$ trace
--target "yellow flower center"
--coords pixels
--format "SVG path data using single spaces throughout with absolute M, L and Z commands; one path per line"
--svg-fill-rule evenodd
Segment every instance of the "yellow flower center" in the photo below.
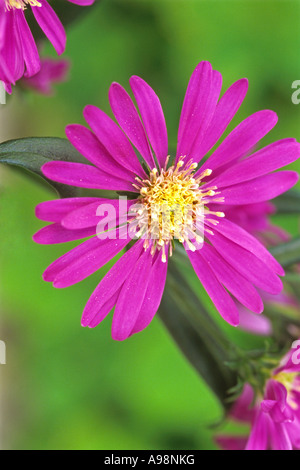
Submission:
M 287 400 L 289 405 L 294 409 L 298 409 L 298 404 L 294 396 L 294 392 L 300 392 L 300 387 L 299 374 L 298 372 L 294 373 L 292 373 L 280 372 L 280 373 L 274 376 L 273 375 L 273 379 L 279 382 L 284 385 L 288 393 L 288 397 Z
M 6 10 L 18 9 L 22 9 L 22 10 L 26 9 L 28 4 L 33 7 L 35 6 L 40 7 L 43 5 L 37 0 L 6 0 L 5 3 L 6 6 Z
M 132 229 L 136 230 L 136 237 L 145 239 L 144 249 L 150 248 L 153 255 L 157 249 L 162 251 L 162 261 L 166 262 L 166 249 L 171 256 L 175 238 L 181 243 L 187 245 L 188 249 L 195 251 L 197 246 L 204 241 L 204 220 L 209 214 L 224 217 L 224 212 L 211 212 L 206 206 L 208 202 L 213 202 L 212 198 L 218 194 L 216 186 L 202 189 L 203 183 L 202 179 L 210 175 L 213 171 L 207 170 L 195 178 L 196 163 L 190 161 L 185 164 L 185 157 L 181 157 L 176 165 L 167 168 L 167 164 L 160 172 L 155 168 L 150 172 L 148 179 L 143 180 L 136 178 L 137 183 L 133 186 L 140 191 L 139 204 L 133 207 L 131 213 L 133 217 L 130 223 Z M 213 218 L 212 223 L 219 223 Z

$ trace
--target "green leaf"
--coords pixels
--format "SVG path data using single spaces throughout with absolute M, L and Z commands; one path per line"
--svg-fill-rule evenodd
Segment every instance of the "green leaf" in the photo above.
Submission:
M 28 171 L 32 174 L 36 175 L 52 186 L 62 198 L 73 197 L 79 194 L 79 189 L 74 187 L 68 186 L 48 180 L 42 173 L 41 168 L 46 162 L 53 161 L 62 161 L 87 163 L 85 159 L 79 153 L 70 143 L 67 139 L 57 138 L 26 138 L 22 139 L 8 141 L 0 144 L 0 163 L 11 165 Z
M 300 262 L 300 236 L 290 241 L 276 246 L 269 249 L 269 250 L 282 266 L 285 268 L 289 267 L 295 264 Z
M 277 209 L 277 213 L 280 214 L 300 214 L 300 191 L 294 190 L 290 190 L 277 198 L 273 201 L 275 204 Z
M 237 384 L 237 375 L 227 367 L 226 362 L 230 362 L 232 351 L 232 346 L 208 313 L 198 297 L 195 294 L 172 260 L 169 262 L 167 284 L 159 311 L 159 315 L 171 335 L 187 359 L 205 381 L 219 399 L 224 408 L 228 407 L 228 391 Z

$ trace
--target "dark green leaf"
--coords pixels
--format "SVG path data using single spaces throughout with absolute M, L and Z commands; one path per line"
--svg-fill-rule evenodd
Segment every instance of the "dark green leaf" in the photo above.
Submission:
M 291 190 L 283 194 L 274 200 L 277 209 L 277 213 L 282 214 L 300 214 L 300 192 L 296 190 Z
M 69 142 L 67 139 L 57 138 L 24 138 L 10 141 L 0 144 L 0 162 L 18 167 L 27 170 L 33 174 L 38 176 L 48 183 L 59 193 L 60 197 L 73 197 L 79 193 L 79 189 L 48 180 L 41 172 L 41 168 L 45 163 L 53 160 L 86 163 L 86 161 Z
M 231 352 L 231 346 L 223 334 L 213 320 L 180 272 L 175 266 L 173 262 L 169 262 L 168 277 L 167 284 L 159 312 L 160 317 L 175 341 L 191 364 L 206 382 L 220 400 L 224 407 L 228 406 L 227 402 L 229 389 L 236 385 L 237 379 L 236 374 L 226 366 L 226 362 L 230 362 Z
M 270 251 L 273 255 L 284 268 L 286 268 L 300 262 L 300 236 L 290 241 L 279 245 L 275 247 L 270 248 Z

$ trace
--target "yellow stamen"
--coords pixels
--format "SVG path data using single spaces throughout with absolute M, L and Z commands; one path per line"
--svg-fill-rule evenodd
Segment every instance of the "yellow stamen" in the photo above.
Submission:
M 24 10 L 28 7 L 26 6 L 29 5 L 33 7 L 40 7 L 43 5 L 37 0 L 6 0 L 5 4 L 6 6 L 6 10 L 16 9 L 20 9 Z
M 299 392 L 299 381 L 297 384 L 296 379 L 300 377 L 298 372 L 294 373 L 281 372 L 271 378 L 283 384 L 286 389 L 288 393 L 288 397 L 287 400 L 289 404 L 294 410 L 298 410 L 298 403 L 295 398 L 294 396 L 294 392 Z
M 202 191 L 200 187 L 204 185 L 201 179 L 212 174 L 212 170 L 207 169 L 199 176 L 195 176 L 195 170 L 199 165 L 191 160 L 186 162 L 185 157 L 181 157 L 175 165 L 168 168 L 166 164 L 159 172 L 156 167 L 149 173 L 149 178 L 142 181 L 136 177 L 137 184 L 132 186 L 139 189 L 139 205 L 142 204 L 145 210 L 141 210 L 141 208 L 133 209 L 133 218 L 129 223 L 138 230 L 136 236 L 148 239 L 148 243 L 144 243 L 145 250 L 151 246 L 151 253 L 154 254 L 156 250 L 162 251 L 161 260 L 166 263 L 166 249 L 172 255 L 172 244 L 174 239 L 178 239 L 180 243 L 185 244 L 190 250 L 195 251 L 197 244 L 202 243 L 204 239 L 204 228 L 200 229 L 207 215 L 214 215 L 218 217 L 225 217 L 223 212 L 210 212 L 206 205 L 211 197 L 215 196 L 217 187 L 212 186 Z M 212 232 L 206 229 L 210 234 Z

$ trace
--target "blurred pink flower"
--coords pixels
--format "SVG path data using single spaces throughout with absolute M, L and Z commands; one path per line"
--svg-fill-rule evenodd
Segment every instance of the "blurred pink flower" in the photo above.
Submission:
M 33 14 L 40 27 L 53 45 L 56 51 L 59 55 L 64 52 L 66 44 L 66 34 L 63 25 L 50 5 L 47 0 L 0 0 L 0 79 L 5 85 L 7 93 L 11 93 L 11 86 L 15 84 L 20 78 L 24 77 L 28 78 L 37 74 L 41 67 L 38 49 L 26 19 L 26 7 L 31 8 Z M 85 6 L 93 4 L 95 0 L 64 0 L 78 5 Z
M 67 59 L 63 59 L 41 58 L 41 68 L 39 72 L 31 78 L 22 78 L 22 85 L 26 87 L 34 90 L 42 94 L 47 95 L 51 95 L 53 92 L 53 85 L 56 83 L 60 83 L 66 81 L 70 67 L 70 63 Z
M 255 204 L 249 204 L 238 206 L 230 206 L 224 207 L 225 217 L 243 228 L 257 238 L 267 247 L 288 241 L 291 237 L 286 231 L 270 222 L 270 215 L 276 214 L 276 207 L 268 201 Z M 240 317 L 240 328 L 251 333 L 266 336 L 271 335 L 273 330 L 271 320 L 263 315 L 258 316 L 253 314 L 250 310 L 237 301 L 235 301 Z M 276 305 L 283 308 L 290 307 L 299 308 L 299 303 L 295 297 L 286 291 L 275 295 L 259 290 L 259 292 L 264 303 Z
M 251 424 L 251 430 L 248 437 L 232 436 L 221 435 L 217 437 L 216 441 L 223 449 L 230 450 L 300 450 L 300 350 L 295 348 L 290 351 L 278 368 L 274 370 L 266 384 L 265 389 L 264 397 L 254 400 L 254 392 L 252 388 L 249 384 L 245 385 L 243 392 L 232 408 L 229 416 L 236 421 Z

